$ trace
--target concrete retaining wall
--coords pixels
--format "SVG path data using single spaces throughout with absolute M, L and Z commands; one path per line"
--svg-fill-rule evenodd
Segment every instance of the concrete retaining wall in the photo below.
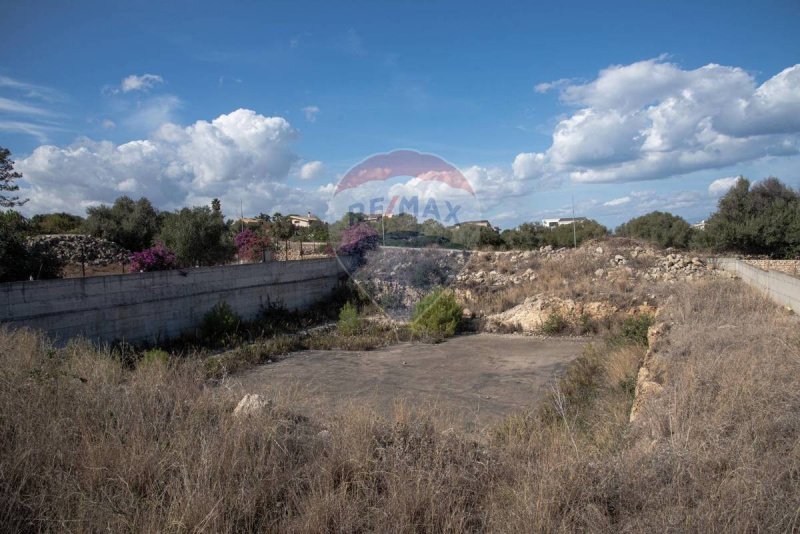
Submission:
M 780 272 L 763 270 L 736 259 L 726 258 L 718 258 L 713 260 L 714 265 L 725 270 L 733 273 L 752 286 L 763 291 L 776 302 L 790 308 L 797 313 L 800 313 L 800 279 Z
M 0 321 L 14 326 L 26 326 L 43 330 L 60 342 L 76 335 L 103 341 L 155 342 L 180 335 L 197 327 L 203 316 L 218 302 L 225 301 L 243 318 L 252 319 L 269 303 L 279 304 L 291 310 L 303 309 L 327 297 L 346 275 L 343 265 L 337 257 L 302 261 L 276 262 L 80 278 L 0 284 Z M 349 260 L 344 259 L 349 269 Z

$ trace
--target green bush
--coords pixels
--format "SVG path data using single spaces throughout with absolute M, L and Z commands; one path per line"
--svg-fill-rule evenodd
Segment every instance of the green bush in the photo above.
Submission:
M 568 323 L 564 317 L 557 312 L 551 312 L 540 327 L 541 333 L 551 335 L 557 334 L 561 333 L 567 329 Z
M 690 243 L 692 236 L 692 228 L 683 218 L 665 212 L 655 211 L 648 214 L 634 218 L 619 226 L 615 232 L 618 236 L 637 238 L 651 242 L 663 247 L 671 247 L 686 248 Z
M 203 339 L 216 343 L 233 334 L 237 331 L 241 323 L 241 319 L 224 300 L 216 304 L 203 318 L 200 327 L 200 334 Z
M 618 344 L 631 344 L 643 346 L 647 346 L 647 335 L 649 327 L 654 323 L 654 319 L 653 315 L 647 314 L 641 314 L 628 317 L 623 320 L 618 329 L 612 336 L 610 342 Z
M 455 333 L 463 314 L 463 308 L 457 302 L 453 293 L 439 289 L 424 297 L 416 306 L 412 316 L 411 331 L 415 334 L 426 338 L 441 339 L 451 336 Z
M 362 324 L 355 306 L 348 301 L 341 309 L 339 316 L 337 327 L 340 334 L 346 336 L 352 336 L 357 334 L 361 329 Z

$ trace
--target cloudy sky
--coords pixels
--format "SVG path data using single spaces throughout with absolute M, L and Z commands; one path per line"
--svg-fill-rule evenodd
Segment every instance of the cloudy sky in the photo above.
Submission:
M 611 226 L 654 209 L 673 211 L 694 222 L 706 217 L 738 174 L 756 180 L 773 174 L 797 188 L 800 184 L 800 4 L 796 0 L 700 2 L 443 2 L 418 0 L 390 2 L 134 2 L 15 2 L 4 6 L 0 48 L 0 145 L 10 149 L 24 178 L 25 214 L 60 211 L 83 214 L 87 207 L 124 195 L 147 197 L 163 209 L 205 203 L 218 196 L 228 216 L 278 211 L 327 213 L 334 185 L 349 168 L 373 154 L 404 148 L 435 154 L 457 166 L 472 183 L 485 215 L 501 226 L 570 213 L 572 197 L 578 212 Z

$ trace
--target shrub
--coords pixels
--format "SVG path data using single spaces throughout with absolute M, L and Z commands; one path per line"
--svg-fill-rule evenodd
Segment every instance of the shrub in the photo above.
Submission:
M 177 266 L 176 255 L 171 251 L 165 247 L 163 243 L 158 243 L 156 246 L 134 253 L 131 257 L 130 263 L 132 271 L 147 272 L 160 271 L 173 269 Z
M 413 312 L 411 327 L 413 333 L 427 338 L 442 339 L 451 336 L 455 333 L 463 314 L 463 308 L 457 302 L 453 293 L 441 289 L 433 292 L 422 299 L 416 306 Z
M 343 254 L 362 255 L 368 251 L 377 248 L 379 241 L 378 232 L 366 223 L 360 223 L 345 229 L 342 233 L 339 248 L 339 253 Z
M 654 317 L 649 314 L 640 314 L 624 318 L 618 329 L 612 336 L 610 340 L 612 343 L 623 344 L 627 343 L 636 345 L 647 346 L 647 335 L 649 327 L 654 323 Z
M 358 315 L 358 312 L 355 306 L 348 301 L 341 309 L 339 316 L 337 327 L 340 334 L 347 336 L 356 335 L 361 329 L 361 320 Z
M 442 285 L 447 281 L 447 273 L 439 264 L 434 257 L 423 256 L 415 263 L 411 277 L 412 284 L 417 287 L 426 288 Z
M 270 249 L 270 241 L 268 237 L 260 234 L 248 228 L 246 228 L 234 237 L 234 243 L 238 251 L 238 259 L 252 262 L 261 261 L 265 252 Z
M 200 327 L 200 334 L 205 340 L 216 343 L 228 336 L 236 332 L 241 323 L 241 319 L 224 300 L 216 304 L 203 318 Z
M 568 327 L 568 323 L 562 315 L 557 312 L 551 312 L 540 327 L 541 333 L 552 335 L 562 333 Z

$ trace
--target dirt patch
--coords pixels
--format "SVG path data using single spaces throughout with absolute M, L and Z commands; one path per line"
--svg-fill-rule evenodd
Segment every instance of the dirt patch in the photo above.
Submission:
M 390 418 L 399 401 L 411 407 L 435 408 L 455 426 L 477 432 L 514 411 L 531 407 L 546 392 L 549 381 L 561 373 L 566 364 L 581 354 L 587 340 L 575 338 L 538 338 L 503 335 L 481 334 L 469 336 L 460 336 L 436 345 L 405 343 L 373 351 L 306 351 L 296 353 L 281 361 L 265 365 L 232 377 L 230 387 L 240 388 L 243 393 L 259 393 L 269 395 L 270 389 L 295 384 L 308 390 L 308 405 L 299 408 L 321 415 L 352 403 L 369 405 Z

